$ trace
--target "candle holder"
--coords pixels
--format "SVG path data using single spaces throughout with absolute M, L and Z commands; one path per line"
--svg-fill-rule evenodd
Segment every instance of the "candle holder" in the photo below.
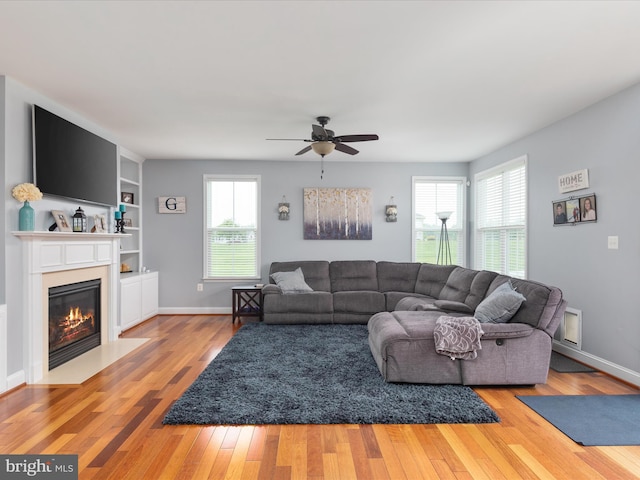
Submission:
M 125 230 L 124 227 L 124 212 L 119 211 L 115 211 L 115 233 L 119 233 L 123 234 L 127 232 Z

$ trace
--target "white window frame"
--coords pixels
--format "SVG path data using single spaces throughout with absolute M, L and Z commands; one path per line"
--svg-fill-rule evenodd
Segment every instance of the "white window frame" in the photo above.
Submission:
M 205 281 L 258 280 L 261 278 L 261 200 L 261 175 L 228 175 L 206 174 L 203 177 L 203 272 L 203 278 Z M 245 182 L 252 181 L 256 183 L 256 242 L 255 274 L 244 276 L 240 275 L 234 276 L 210 276 L 208 270 L 208 240 L 209 236 L 208 227 L 208 221 L 209 209 L 207 193 L 207 186 L 210 181 L 224 181 L 226 182 L 239 181 Z
M 412 176 L 412 261 L 420 261 L 416 258 L 417 252 L 417 248 L 416 244 L 418 233 L 424 230 L 417 228 L 416 223 L 417 208 L 416 205 L 416 184 L 421 183 L 444 183 L 459 184 L 460 188 L 460 195 L 461 211 L 456 213 L 459 217 L 458 223 L 460 228 L 451 229 L 449 224 L 447 224 L 449 234 L 453 231 L 457 232 L 459 245 L 458 265 L 462 266 L 466 266 L 467 260 L 467 193 L 467 187 L 468 181 L 467 177 L 450 176 Z M 440 242 L 441 223 L 437 228 L 437 241 Z
M 475 192 L 474 207 L 474 242 L 473 269 L 488 269 L 482 260 L 480 236 L 481 232 L 485 232 L 491 229 L 496 231 L 505 233 L 511 229 L 521 229 L 524 234 L 524 269 L 521 275 L 516 274 L 520 272 L 512 272 L 507 268 L 508 260 L 505 254 L 501 259 L 502 265 L 498 273 L 526 279 L 528 275 L 528 219 L 529 215 L 528 210 L 528 155 L 523 155 L 514 159 L 475 174 L 474 179 L 474 188 Z M 493 178 L 516 169 L 521 166 L 524 168 L 524 197 L 522 200 L 524 204 L 524 225 L 517 227 L 517 225 L 507 225 L 505 221 L 501 225 L 494 227 L 481 228 L 482 223 L 479 218 L 480 203 L 479 196 L 480 195 L 479 182 L 489 178 Z M 506 192 L 503 192 L 503 205 L 509 204 L 506 197 Z

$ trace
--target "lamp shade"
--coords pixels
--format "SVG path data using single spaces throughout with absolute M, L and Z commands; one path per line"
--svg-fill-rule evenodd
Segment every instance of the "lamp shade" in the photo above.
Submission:
M 311 146 L 314 152 L 322 156 L 326 155 L 334 151 L 336 145 L 332 142 L 324 141 L 319 141 L 311 144 Z
M 453 213 L 452 211 L 443 211 L 439 212 L 436 212 L 437 217 L 442 221 L 445 221 L 449 219 Z

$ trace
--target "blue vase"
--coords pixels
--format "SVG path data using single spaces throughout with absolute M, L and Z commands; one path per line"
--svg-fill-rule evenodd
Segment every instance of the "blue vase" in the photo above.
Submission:
M 23 206 L 19 211 L 19 231 L 34 231 L 35 227 L 35 211 L 30 205 L 28 201 L 25 201 Z

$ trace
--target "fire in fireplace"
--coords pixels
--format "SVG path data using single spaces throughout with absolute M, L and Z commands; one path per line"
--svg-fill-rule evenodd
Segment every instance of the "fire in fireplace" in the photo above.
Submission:
M 49 288 L 49 370 L 58 366 L 100 345 L 101 341 L 100 316 L 100 291 L 101 283 L 100 279 L 92 280 Z

